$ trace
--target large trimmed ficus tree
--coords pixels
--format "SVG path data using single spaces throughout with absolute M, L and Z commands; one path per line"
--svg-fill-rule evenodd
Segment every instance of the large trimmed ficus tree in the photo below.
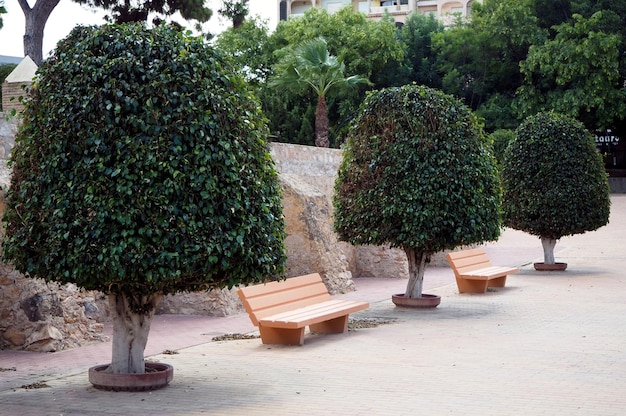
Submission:
M 424 272 L 427 261 L 432 254 L 459 246 L 493 240 L 499 236 L 499 211 L 501 196 L 497 167 L 489 145 L 477 119 L 468 108 L 458 100 L 437 90 L 414 85 L 375 91 L 367 96 L 350 130 L 335 186 L 334 204 L 335 214 L 334 228 L 341 239 L 356 245 L 389 245 L 403 249 L 407 256 L 410 276 L 404 297 L 421 297 Z
M 503 203 L 503 225 L 540 237 L 543 247 L 545 264 L 555 264 L 554 248 L 558 240 L 562 237 L 594 230 L 608 223 L 610 211 L 610 195 L 607 176 L 601 157 L 596 150 L 593 138 L 582 123 L 570 117 L 553 112 L 542 112 L 525 119 L 516 130 L 514 138 L 506 149 L 502 163 Z
M 143 354 L 155 306 L 163 295 L 183 291 L 198 291 L 263 281 L 283 273 L 285 258 L 281 196 L 276 172 L 265 141 L 269 130 L 257 103 L 241 78 L 233 73 L 227 61 L 201 41 L 164 24 L 148 31 L 142 24 L 75 28 L 39 69 L 31 100 L 27 105 L 12 157 L 13 174 L 5 219 L 7 237 L 3 244 L 5 259 L 29 276 L 62 283 L 74 283 L 85 289 L 108 293 L 114 322 L 112 361 L 108 371 L 115 373 L 144 373 Z

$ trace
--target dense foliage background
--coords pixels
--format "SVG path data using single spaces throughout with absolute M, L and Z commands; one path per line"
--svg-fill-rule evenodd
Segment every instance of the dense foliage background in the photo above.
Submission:
M 347 8 L 331 15 L 320 8 L 309 9 L 303 17 L 280 22 L 274 32 L 270 33 L 264 23 L 249 18 L 237 29 L 231 29 L 217 36 L 216 46 L 237 60 L 243 73 L 256 80 L 264 110 L 270 119 L 270 128 L 275 140 L 297 143 L 313 144 L 314 98 L 308 94 L 269 88 L 262 81 L 273 73 L 275 64 L 286 49 L 295 48 L 304 41 L 320 36 L 328 40 L 329 52 L 346 63 L 346 74 L 364 76 L 374 83 L 342 97 L 333 97 L 328 103 L 332 145 L 339 146 L 344 142 L 346 130 L 367 90 L 417 83 L 442 90 L 461 99 L 484 120 L 485 130 L 490 133 L 500 129 L 514 130 L 525 117 L 550 109 L 557 110 L 583 122 L 589 131 L 611 129 L 616 135 L 626 134 L 626 0 L 486 0 L 482 3 L 474 2 L 471 20 L 457 22 L 445 30 L 436 19 L 415 14 L 399 29 L 389 16 L 376 23 Z

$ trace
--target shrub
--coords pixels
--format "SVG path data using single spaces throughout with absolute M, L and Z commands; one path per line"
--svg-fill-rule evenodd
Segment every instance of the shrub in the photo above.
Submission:
M 420 297 L 423 266 L 418 271 L 412 265 L 423 265 L 431 254 L 458 246 L 496 239 L 499 234 L 499 209 L 501 197 L 497 168 L 488 143 L 476 118 L 460 101 L 437 90 L 419 86 L 411 85 L 374 92 L 368 95 L 351 129 L 335 187 L 335 228 L 340 238 L 353 244 L 389 245 L 404 249 L 408 257 L 411 280 L 407 289 L 406 297 Z M 417 289 L 411 289 L 417 279 Z
M 595 144 L 592 136 L 581 123 L 569 117 L 552 112 L 543 112 L 528 118 L 517 128 L 514 139 L 507 148 L 503 162 L 502 177 L 504 194 L 503 207 L 503 219 L 505 225 L 540 237 L 544 246 L 545 264 L 554 264 L 553 248 L 557 240 L 564 236 L 592 231 L 608 223 L 610 208 L 610 197 L 607 177 L 601 157 L 596 151 Z

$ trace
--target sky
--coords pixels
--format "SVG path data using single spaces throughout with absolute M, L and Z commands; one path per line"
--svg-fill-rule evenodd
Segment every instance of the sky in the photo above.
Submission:
M 61 0 L 52 12 L 46 24 L 43 42 L 43 53 L 45 58 L 58 41 L 68 35 L 72 28 L 78 24 L 90 25 L 103 23 L 103 16 L 107 13 L 101 10 L 94 12 L 70 0 Z M 17 0 L 0 0 L 0 3 L 4 2 L 7 13 L 2 15 L 4 25 L 0 32 L 0 55 L 23 57 L 24 14 Z M 251 15 L 258 15 L 263 19 L 268 20 L 270 29 L 276 27 L 277 15 L 276 3 L 271 0 L 249 0 Z M 217 12 L 221 4 L 221 0 L 205 0 L 214 13 L 210 21 L 204 26 L 212 32 L 216 33 L 228 27 L 230 23 L 222 19 Z M 34 5 L 36 0 L 29 0 L 29 4 Z M 178 22 L 184 22 L 180 18 Z

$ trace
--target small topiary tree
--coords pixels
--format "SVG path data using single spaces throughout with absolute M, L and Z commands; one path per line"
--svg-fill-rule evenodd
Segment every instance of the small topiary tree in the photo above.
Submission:
M 198 39 L 165 25 L 149 30 L 140 24 L 75 28 L 39 69 L 32 99 L 27 105 L 12 157 L 13 174 L 5 219 L 8 238 L 4 242 L 4 255 L 20 272 L 50 281 L 72 282 L 86 289 L 108 293 L 114 322 L 112 361 L 108 371 L 115 373 L 144 373 L 144 351 L 154 310 L 162 295 L 182 291 L 197 291 L 262 281 L 283 273 L 285 258 L 281 196 L 277 175 L 265 141 L 269 130 L 257 102 L 219 54 Z
M 434 253 L 459 246 L 496 239 L 499 235 L 499 209 L 501 197 L 497 168 L 488 143 L 476 118 L 460 101 L 437 90 L 413 85 L 374 92 L 368 95 L 351 127 L 335 187 L 335 229 L 341 239 L 356 245 L 390 245 L 405 250 L 408 260 L 410 277 L 404 297 L 421 297 L 424 271 L 428 258 Z
M 608 223 L 610 208 L 610 195 L 607 176 L 601 157 L 596 150 L 593 138 L 581 123 L 569 117 L 552 112 L 543 112 L 525 119 L 516 130 L 515 137 L 505 151 L 502 173 L 503 192 L 503 225 L 541 237 L 545 264 L 555 264 L 554 247 L 561 237 L 594 230 Z

